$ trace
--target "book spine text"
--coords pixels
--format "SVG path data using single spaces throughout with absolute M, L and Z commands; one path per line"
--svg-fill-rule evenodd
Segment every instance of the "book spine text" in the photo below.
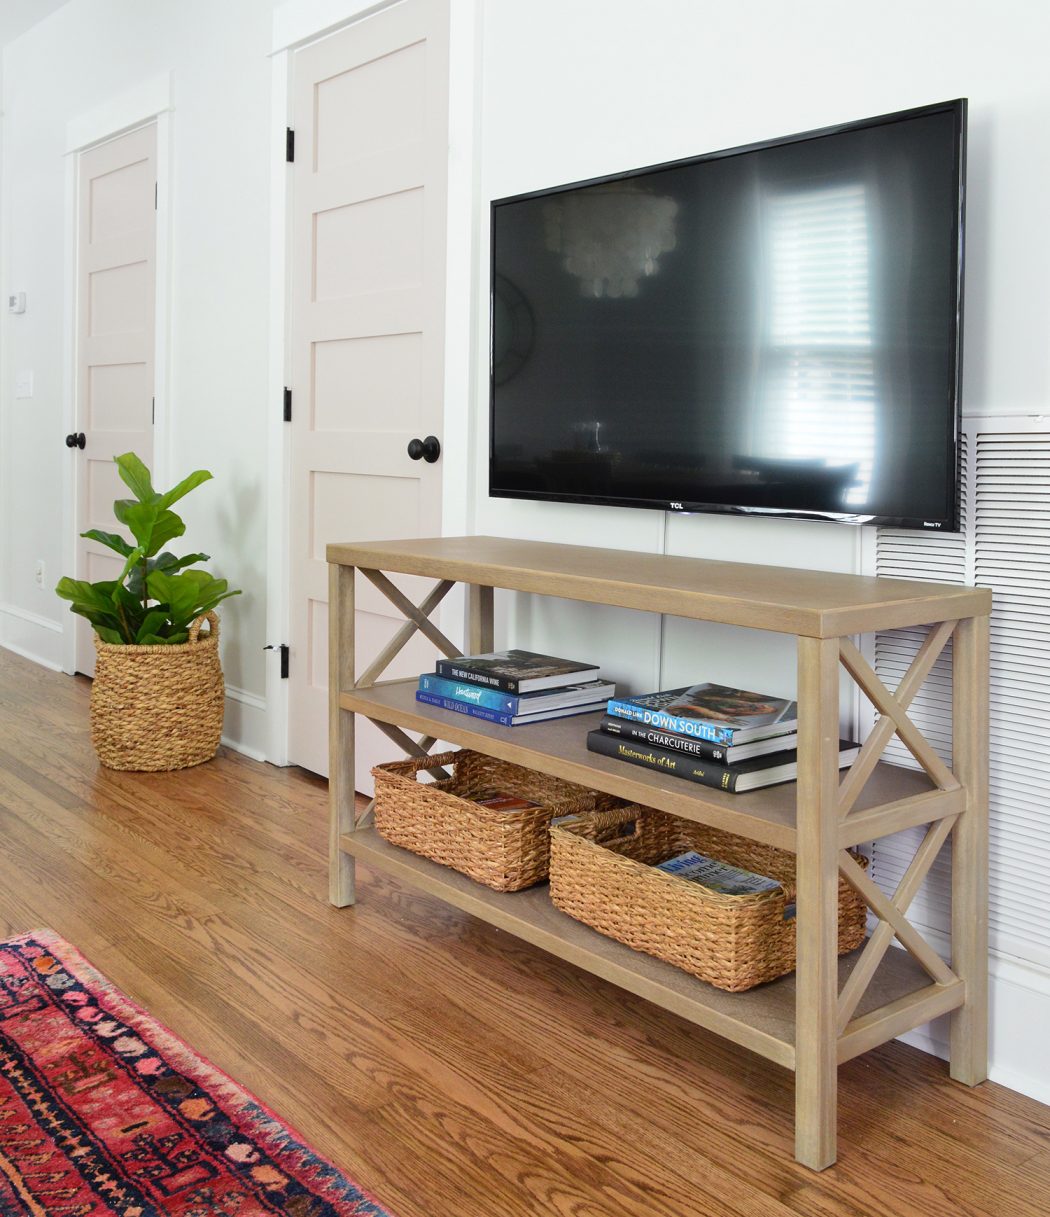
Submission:
M 716 726 L 698 719 L 670 715 L 663 711 L 651 709 L 634 704 L 628 700 L 613 699 L 608 702 L 607 714 L 661 730 L 672 732 L 722 745 L 731 745 L 733 741 L 733 729 Z
M 731 769 L 717 764 L 701 763 L 696 759 L 664 749 L 620 739 L 596 730 L 588 733 L 587 742 L 588 750 L 661 772 L 675 775 L 709 787 L 730 791 L 735 789 L 737 775 Z
M 707 741 L 659 730 L 630 720 L 616 718 L 607 714 L 602 720 L 601 728 L 604 732 L 680 752 L 704 760 L 725 762 L 725 747 Z
M 474 705 L 422 691 L 417 689 L 416 700 L 422 703 L 480 718 L 506 726 L 514 726 L 513 716 L 481 706 Z
M 519 713 L 519 700 L 517 696 L 464 681 L 452 680 L 439 676 L 424 674 L 419 679 L 419 689 L 437 696 L 444 697 L 512 715 Z

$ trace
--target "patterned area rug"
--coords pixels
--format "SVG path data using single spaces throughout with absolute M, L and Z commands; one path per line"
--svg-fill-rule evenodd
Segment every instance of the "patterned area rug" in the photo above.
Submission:
M 0 943 L 0 1214 L 56 1217 L 150 1217 L 173 1214 L 183 1217 L 261 1217 L 275 1214 L 299 1217 L 389 1217 L 384 1209 L 303 1143 L 270 1111 L 119 992 L 58 936 L 43 930 Z

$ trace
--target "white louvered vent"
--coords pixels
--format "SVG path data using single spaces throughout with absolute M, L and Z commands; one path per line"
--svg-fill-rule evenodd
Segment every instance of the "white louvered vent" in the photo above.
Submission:
M 993 589 L 990 678 L 991 745 L 990 750 L 990 935 L 993 951 L 1050 967 L 1050 894 L 1043 879 L 1050 869 L 1050 620 L 1050 432 L 1018 428 L 995 430 L 995 419 L 969 424 L 964 441 L 964 532 L 953 538 L 880 529 L 876 549 L 876 574 L 980 585 Z M 950 658 L 944 654 L 912 706 L 913 717 L 947 763 L 951 760 Z M 914 922 L 947 934 L 950 914 L 950 863 L 945 850 L 910 910 Z M 892 688 L 901 678 L 925 631 L 893 631 L 875 637 L 875 668 Z M 900 880 L 923 833 L 913 829 L 875 844 L 873 871 L 882 888 L 892 890 Z M 915 765 L 909 753 L 895 739 L 885 759 Z

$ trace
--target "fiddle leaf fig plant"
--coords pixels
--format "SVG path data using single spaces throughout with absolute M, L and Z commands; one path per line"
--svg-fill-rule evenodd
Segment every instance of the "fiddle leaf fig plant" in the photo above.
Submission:
M 186 569 L 209 559 L 209 555 L 197 552 L 179 557 L 163 547 L 185 533 L 185 523 L 170 507 L 213 475 L 207 470 L 196 470 L 165 493 L 155 491 L 149 470 L 135 453 L 127 453 L 114 458 L 120 476 L 135 497 L 115 501 L 114 516 L 133 536 L 134 546 L 122 534 L 93 529 L 80 534 L 114 551 L 125 561 L 118 579 L 91 583 L 64 577 L 57 584 L 56 593 L 71 604 L 71 611 L 86 617 L 104 643 L 130 645 L 177 645 L 187 641 L 189 628 L 195 618 L 215 608 L 222 601 L 241 592 L 228 589 L 228 583 L 200 569 Z

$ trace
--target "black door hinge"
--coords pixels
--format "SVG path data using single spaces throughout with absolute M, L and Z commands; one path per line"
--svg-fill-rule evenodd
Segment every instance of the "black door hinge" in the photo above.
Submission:
M 287 422 L 291 422 L 292 418 L 292 390 L 286 386 L 283 391 L 283 421 Z
M 157 182 L 155 182 L 155 210 L 159 209 L 158 208 L 158 203 L 159 187 Z
M 151 398 L 151 424 L 155 424 L 155 396 Z
M 277 647 L 271 644 L 263 648 L 265 650 L 275 650 L 279 652 L 280 658 L 280 679 L 287 679 L 289 675 L 290 649 L 289 644 L 279 644 Z
M 286 161 L 290 163 L 294 162 L 295 146 L 295 134 L 293 129 L 289 127 L 286 130 Z

